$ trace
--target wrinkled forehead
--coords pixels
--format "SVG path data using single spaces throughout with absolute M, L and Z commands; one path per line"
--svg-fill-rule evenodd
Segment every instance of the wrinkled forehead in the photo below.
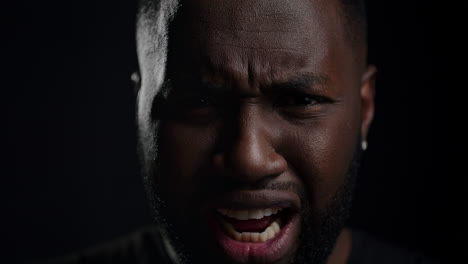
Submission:
M 267 33 L 299 31 L 305 31 L 320 21 L 318 19 L 325 10 L 320 10 L 328 7 L 320 1 L 296 0 L 287 1 L 283 0 L 250 1 L 246 0 L 200 0 L 186 2 L 182 6 L 181 11 L 190 19 L 203 29 L 206 27 L 213 30 L 232 31 L 239 33 L 246 33 L 250 32 L 255 34 L 262 33 Z
M 177 16 L 170 27 L 170 36 L 169 45 L 172 57 L 177 57 L 177 68 L 185 67 L 185 72 L 199 71 L 227 75 L 237 79 L 241 76 L 260 77 L 270 79 L 277 79 L 284 75 L 288 75 L 287 70 L 295 71 L 302 69 L 309 71 L 313 71 L 320 67 L 334 56 L 332 50 L 341 44 L 341 32 L 342 28 L 338 16 L 335 0 L 322 1 L 318 0 L 272 0 L 260 1 L 238 0 L 199 0 L 182 2 Z

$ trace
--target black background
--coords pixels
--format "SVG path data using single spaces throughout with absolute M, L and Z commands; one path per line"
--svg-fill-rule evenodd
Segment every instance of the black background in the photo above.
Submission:
M 2 146 L 1 191 L 2 199 L 1 224 L 2 258 L 11 263 L 66 254 L 122 235 L 151 222 L 138 169 L 134 118 L 135 96 L 129 76 L 137 68 L 134 37 L 135 2 L 122 0 L 88 1 L 27 1 L 2 3 L 2 113 L 6 114 L 2 123 Z M 444 168 L 442 161 L 446 154 L 441 151 L 445 142 L 442 132 L 447 121 L 441 111 L 441 95 L 447 92 L 448 58 L 445 51 L 451 47 L 448 41 L 449 15 L 439 2 L 421 1 L 373 1 L 368 4 L 369 24 L 370 62 L 378 66 L 376 118 L 369 135 L 369 148 L 364 157 L 361 178 L 351 224 L 400 245 L 422 251 L 431 256 L 452 262 L 463 230 L 458 221 L 461 216 L 453 212 L 461 212 L 454 187 L 462 183 Z

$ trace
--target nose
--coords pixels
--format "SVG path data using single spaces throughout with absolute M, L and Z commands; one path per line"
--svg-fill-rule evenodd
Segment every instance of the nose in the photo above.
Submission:
M 262 183 L 267 179 L 278 176 L 287 170 L 287 162 L 283 156 L 274 149 L 279 139 L 277 129 L 273 127 L 257 113 L 246 113 L 241 116 L 233 127 L 233 131 L 229 131 L 230 136 L 226 140 L 225 147 L 219 152 L 215 154 L 214 159 L 215 166 L 222 171 L 224 175 L 228 175 L 233 181 L 245 185 L 255 186 Z

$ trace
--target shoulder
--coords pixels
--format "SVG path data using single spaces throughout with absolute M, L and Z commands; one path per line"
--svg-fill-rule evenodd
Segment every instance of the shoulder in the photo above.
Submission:
M 381 240 L 363 231 L 357 230 L 352 230 L 352 246 L 351 253 L 348 264 L 365 264 L 370 263 L 391 264 L 395 263 L 404 264 L 432 264 L 439 263 L 429 259 L 419 252 L 416 252 L 395 246 Z
M 44 263 L 45 264 L 92 264 L 97 263 L 101 264 L 112 263 L 133 263 L 137 264 L 156 263 L 166 263 L 166 255 L 164 254 L 162 242 L 160 234 L 156 227 L 146 227 L 146 228 L 130 234 L 126 236 L 88 249 L 68 256 L 57 258 Z

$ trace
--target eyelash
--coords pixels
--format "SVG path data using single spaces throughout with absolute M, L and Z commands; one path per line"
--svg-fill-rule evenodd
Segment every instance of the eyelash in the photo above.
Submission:
M 282 107 L 307 107 L 312 106 L 323 103 L 331 103 L 332 101 L 331 99 L 321 96 L 305 94 L 286 94 L 288 95 L 281 96 L 276 105 Z
M 286 117 L 294 119 L 307 119 L 316 117 L 323 114 L 322 111 L 324 110 L 320 105 L 335 103 L 333 99 L 327 97 L 316 95 L 312 95 L 304 93 L 291 93 L 287 94 L 282 94 L 273 99 L 273 104 L 272 105 L 274 109 Z M 220 98 L 216 98 L 212 96 L 203 94 L 199 95 L 195 94 L 181 96 L 175 104 L 183 107 L 175 111 L 181 115 L 192 120 L 212 120 L 217 116 L 219 117 L 227 115 L 232 112 L 230 107 L 234 107 L 231 103 Z
M 212 99 L 207 96 L 200 95 L 202 96 L 191 96 L 184 99 L 184 103 L 188 104 L 188 106 L 193 107 L 201 107 L 210 106 L 214 104 Z
M 323 103 L 329 103 L 333 101 L 325 97 L 321 96 L 302 94 L 292 94 L 290 95 L 280 96 L 276 103 L 274 105 L 279 107 L 288 106 L 309 106 L 318 104 Z M 215 100 L 209 96 L 201 95 L 194 96 L 188 96 L 183 98 L 182 102 L 186 105 L 192 107 L 197 107 L 212 106 L 216 105 Z M 299 100 L 304 100 L 304 102 L 299 102 Z M 293 101 L 289 101 L 292 99 Z
M 215 106 L 216 102 L 212 97 L 205 95 L 201 94 L 203 95 L 189 95 L 183 96 L 176 101 L 175 103 L 189 109 L 199 109 L 201 108 Z

